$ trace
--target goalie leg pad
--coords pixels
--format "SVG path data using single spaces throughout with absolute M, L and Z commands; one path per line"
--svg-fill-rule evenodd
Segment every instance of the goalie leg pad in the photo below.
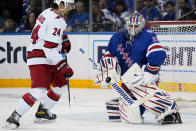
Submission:
M 164 124 L 171 124 L 182 123 L 180 115 L 177 111 L 177 107 L 175 101 L 172 99 L 167 95 L 163 92 L 156 92 L 153 97 L 148 100 L 148 101 L 142 104 L 150 111 L 158 117 L 156 119 L 159 123 Z
M 149 84 L 151 85 L 142 85 L 135 87 L 129 87 L 129 88 L 132 93 L 137 99 L 138 104 L 142 104 L 142 105 L 156 116 L 157 116 L 157 121 L 159 121 L 163 120 L 165 116 L 169 115 L 177 111 L 177 107 L 176 104 L 173 99 L 171 99 L 169 95 L 163 91 L 157 88 L 157 87 L 154 83 L 153 85 Z
M 121 121 L 120 118 L 120 113 L 118 103 L 120 98 L 116 98 L 105 102 L 107 111 L 107 114 L 110 121 L 120 122 Z
M 143 120 L 141 116 L 140 109 L 139 105 L 135 103 L 131 105 L 128 104 L 121 99 L 119 101 L 120 117 L 122 122 L 125 123 L 129 123 L 127 124 L 134 123 L 143 123 Z
M 159 116 L 163 117 L 159 119 L 161 119 L 169 113 L 170 114 L 169 112 L 171 112 L 171 113 L 175 111 L 176 109 L 176 102 L 175 104 L 174 100 L 170 99 L 169 96 L 165 96 L 162 92 L 156 92 L 153 97 L 151 97 L 148 101 L 143 104 L 144 106 L 154 114 L 158 116 Z

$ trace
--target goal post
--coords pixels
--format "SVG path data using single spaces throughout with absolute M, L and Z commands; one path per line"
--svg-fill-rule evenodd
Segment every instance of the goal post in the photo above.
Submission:
M 167 91 L 174 92 L 196 92 L 196 21 L 151 21 L 147 22 L 147 27 L 155 32 L 161 44 L 165 47 L 167 55 L 166 59 L 163 64 L 160 71 L 160 80 L 159 87 Z

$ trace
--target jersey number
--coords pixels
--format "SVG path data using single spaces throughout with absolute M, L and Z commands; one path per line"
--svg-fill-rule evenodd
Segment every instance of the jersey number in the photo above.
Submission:
M 31 39 L 33 39 L 33 40 L 32 44 L 36 44 L 36 41 L 40 38 L 38 36 L 38 32 L 40 28 L 40 25 L 37 25 L 32 32 Z M 60 36 L 60 33 L 61 29 L 54 28 L 54 29 L 53 35 L 57 36 L 56 35 Z
M 54 31 L 53 35 L 56 36 L 56 35 L 60 36 L 60 33 L 61 29 L 55 28 L 54 27 Z
M 36 44 L 36 41 L 40 38 L 38 36 L 38 32 L 40 28 L 40 25 L 37 25 L 32 32 L 31 39 L 33 39 L 33 40 L 32 44 Z

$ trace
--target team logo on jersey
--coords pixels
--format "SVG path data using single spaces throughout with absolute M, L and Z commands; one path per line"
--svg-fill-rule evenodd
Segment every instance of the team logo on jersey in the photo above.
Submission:
M 129 68 L 131 66 L 133 61 L 129 58 L 128 54 L 125 50 L 125 48 L 123 48 L 122 44 L 119 44 L 117 49 L 118 53 L 119 51 L 120 53 L 123 57 L 122 59 L 126 61 L 125 62 L 128 66 Z
M 39 16 L 37 19 L 42 25 L 44 23 L 45 19 L 43 15 Z

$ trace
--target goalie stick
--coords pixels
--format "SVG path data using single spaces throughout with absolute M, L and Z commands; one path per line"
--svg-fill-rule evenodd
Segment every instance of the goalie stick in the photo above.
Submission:
M 131 105 L 135 103 L 141 104 L 145 102 L 145 101 L 149 99 L 149 97 L 152 97 L 151 95 L 148 97 L 139 99 L 140 100 L 134 101 L 131 97 L 128 93 L 127 93 L 125 89 L 120 86 L 117 82 L 113 83 L 110 84 L 113 89 L 126 101 L 129 105 Z M 125 83 L 127 83 L 127 76 L 129 76 L 132 72 L 134 70 L 134 72 L 141 70 L 140 69 L 136 63 L 134 69 L 132 69 L 134 68 L 128 70 L 122 77 L 122 81 Z M 87 59 L 92 63 L 93 67 L 94 70 L 98 70 L 98 65 L 90 58 Z M 108 78 L 107 76 L 106 81 L 108 84 L 111 80 L 111 78 L 109 77 Z M 78 50 L 83 54 L 86 52 L 81 48 Z M 127 86 L 126 88 L 128 89 Z M 134 75 L 133 73 L 132 75 Z M 95 67 L 97 68 L 94 68 Z
M 147 101 L 152 97 L 153 97 L 156 91 L 157 90 L 154 90 L 149 94 L 147 96 L 143 97 L 140 98 L 135 101 L 134 101 L 126 90 L 130 90 L 126 87 L 122 87 L 118 85 L 118 83 L 114 82 L 116 83 L 111 83 L 109 82 L 111 82 L 111 77 L 107 77 L 106 80 L 106 82 L 110 84 L 112 88 L 116 90 L 121 97 L 129 104 L 132 105 L 130 104 L 137 103 L 139 105 Z M 121 78 L 122 82 L 127 84 L 128 85 L 133 87 L 133 89 L 136 85 L 141 84 L 142 78 L 142 72 L 143 72 L 141 68 L 140 68 L 138 64 L 137 65 L 136 63 L 132 65 L 125 73 Z M 130 78 L 134 77 L 138 76 L 139 76 L 138 79 L 133 80 L 135 81 L 130 82 Z
M 126 89 L 123 89 L 120 85 L 119 87 L 118 83 L 113 83 L 111 84 L 110 84 L 113 89 L 116 90 L 116 91 L 127 103 L 131 105 L 132 103 L 133 105 L 134 101 L 130 96 L 125 90 Z M 108 84 L 111 80 L 111 78 L 109 77 L 108 78 L 107 76 L 106 81 Z

